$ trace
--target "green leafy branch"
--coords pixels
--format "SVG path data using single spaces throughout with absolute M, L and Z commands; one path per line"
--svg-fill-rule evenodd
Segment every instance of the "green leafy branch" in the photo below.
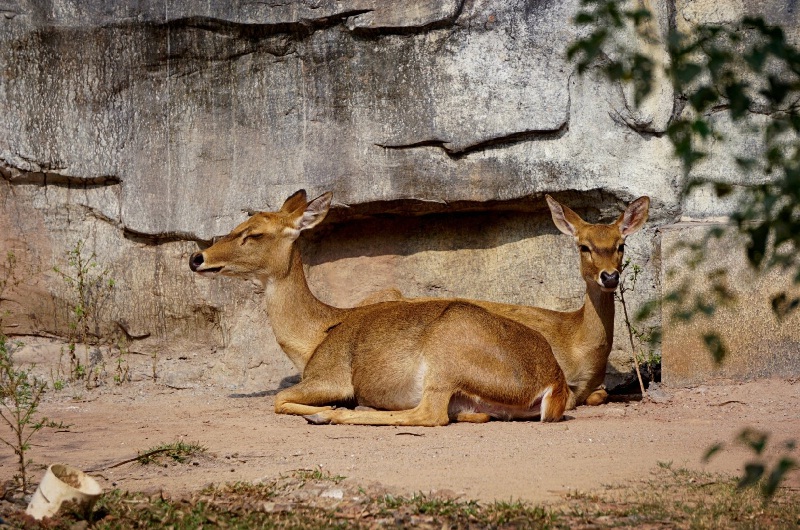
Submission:
M 689 36 L 672 27 L 661 45 L 668 57 L 659 63 L 646 54 L 625 46 L 625 34 L 637 42 L 659 45 L 659 39 L 652 33 L 651 14 L 643 9 L 624 8 L 633 2 L 606 0 L 584 0 L 574 24 L 588 29 L 588 33 L 569 47 L 567 56 L 576 61 L 579 74 L 598 68 L 609 80 L 633 87 L 635 106 L 639 106 L 653 90 L 655 67 L 663 68 L 664 78 L 671 81 L 677 107 L 665 131 L 683 170 L 682 196 L 686 196 L 699 186 L 711 187 L 719 198 L 736 193 L 738 201 L 731 218 L 737 231 L 744 237 L 747 259 L 754 270 L 761 271 L 776 268 L 794 273 L 793 283 L 800 284 L 800 53 L 787 39 L 783 30 L 753 16 L 730 25 L 696 25 Z M 757 144 L 753 154 L 734 158 L 742 174 L 749 175 L 752 184 L 740 186 L 694 175 L 697 165 L 708 158 L 713 144 L 727 140 L 718 126 L 724 117 Z M 736 299 L 728 284 L 726 269 L 717 267 L 706 274 L 708 289 L 694 290 L 688 279 L 663 298 L 673 309 L 672 318 L 687 321 L 699 315 L 711 318 L 719 307 Z M 795 460 L 784 454 L 770 470 L 763 455 L 769 435 L 747 428 L 737 440 L 753 450 L 757 458 L 746 465 L 739 487 L 760 485 L 764 498 L 771 498 L 788 471 L 798 466 Z M 686 264 L 692 272 L 706 260 L 708 247 L 726 234 L 719 226 L 709 231 L 700 241 L 680 244 L 687 251 Z M 783 291 L 772 297 L 772 309 L 779 319 L 800 307 L 800 298 Z M 703 339 L 717 364 L 726 356 L 725 344 L 717 332 L 705 332 Z M 707 452 L 706 460 L 725 446 L 718 443 Z M 783 444 L 787 452 L 796 448 L 794 440 Z M 643 312 L 652 311 L 652 306 L 644 306 Z
M 671 81 L 678 104 L 676 115 L 671 119 L 666 133 L 683 168 L 684 180 L 683 194 L 688 194 L 697 186 L 711 186 L 720 198 L 738 191 L 739 201 L 732 219 L 738 231 L 746 237 L 747 258 L 754 268 L 763 270 L 775 267 L 794 271 L 794 284 L 800 283 L 800 63 L 800 52 L 788 41 L 781 27 L 768 25 L 762 18 L 748 17 L 733 25 L 697 25 L 689 36 L 671 28 L 663 43 L 668 57 L 663 66 L 665 77 Z M 636 40 L 651 43 L 659 42 L 650 29 L 651 14 L 645 9 L 624 9 L 633 3 L 604 0 L 583 0 L 581 10 L 574 19 L 575 24 L 590 29 L 589 33 L 569 46 L 568 57 L 576 61 L 579 74 L 597 67 L 608 79 L 633 86 L 635 103 L 639 105 L 653 90 L 656 62 L 646 54 L 625 46 L 620 36 L 632 33 Z M 708 157 L 711 144 L 726 139 L 718 126 L 720 116 L 725 116 L 746 133 L 759 136 L 757 156 L 740 156 L 735 160 L 743 173 L 755 175 L 753 185 L 734 187 L 731 183 L 691 176 L 697 164 Z M 783 291 L 773 297 L 772 306 L 779 319 L 800 306 L 800 298 Z M 691 307 L 684 305 L 682 310 L 707 315 L 714 312 L 707 301 Z M 718 334 L 706 336 L 708 344 L 722 346 Z M 716 357 L 724 357 L 724 347 L 716 348 Z
M 755 454 L 755 459 L 745 464 L 744 473 L 736 486 L 740 489 L 758 486 L 763 497 L 767 499 L 772 497 L 789 471 L 798 468 L 798 462 L 786 454 L 780 456 L 771 468 L 765 454 L 768 444 L 769 437 L 767 433 L 749 428 L 745 428 L 738 436 L 736 442 L 749 448 Z M 722 443 L 717 443 L 710 447 L 704 456 L 703 461 L 707 462 L 726 446 Z M 787 453 L 796 449 L 796 443 L 793 439 L 782 443 L 784 449 Z

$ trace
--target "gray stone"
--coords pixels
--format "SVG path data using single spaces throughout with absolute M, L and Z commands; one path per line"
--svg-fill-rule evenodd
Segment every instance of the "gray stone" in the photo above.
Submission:
M 666 392 L 659 383 L 651 382 L 647 389 L 647 397 L 651 400 L 656 403 L 665 403 L 670 401 L 672 397 L 670 393 Z

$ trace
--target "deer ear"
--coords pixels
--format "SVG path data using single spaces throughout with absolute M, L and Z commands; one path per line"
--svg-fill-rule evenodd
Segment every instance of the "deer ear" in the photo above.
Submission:
M 648 219 L 650 200 L 648 196 L 642 196 L 631 203 L 616 221 L 622 235 L 627 236 L 639 230 Z
M 304 189 L 300 189 L 289 197 L 285 201 L 280 210 L 281 212 L 286 213 L 290 213 L 295 211 L 300 208 L 305 206 L 307 202 L 306 196 L 306 192 Z
M 298 215 L 294 225 L 298 231 L 302 231 L 312 228 L 324 220 L 330 208 L 332 197 L 332 192 L 327 192 L 305 205 L 304 209 L 298 209 Z
M 576 236 L 578 227 L 585 222 L 576 213 L 569 208 L 560 204 L 549 195 L 546 195 L 546 200 L 550 209 L 553 221 L 557 228 L 566 235 Z

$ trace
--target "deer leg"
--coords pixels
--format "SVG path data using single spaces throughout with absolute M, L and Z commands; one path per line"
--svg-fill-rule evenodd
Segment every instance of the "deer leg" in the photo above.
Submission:
M 278 393 L 275 399 L 275 412 L 279 414 L 305 415 L 311 415 L 324 411 L 331 411 L 333 407 L 325 404 L 352 399 L 354 390 L 350 381 L 336 385 L 333 381 L 311 378 L 304 379 L 299 383 Z
M 586 405 L 593 406 L 597 406 L 606 403 L 608 398 L 608 394 L 606 390 L 599 388 L 593 392 L 587 397 L 585 401 Z
M 454 420 L 461 423 L 485 423 L 491 421 L 491 415 L 484 413 L 477 413 L 461 412 L 455 415 Z M 361 406 L 357 406 L 354 411 L 370 411 L 374 412 L 377 410 L 370 407 Z M 322 424 L 330 422 L 321 416 L 319 416 L 320 422 L 314 421 L 318 418 L 311 419 L 305 418 L 312 423 L 317 423 Z
M 456 422 L 479 423 L 485 423 L 491 420 L 491 415 L 484 413 L 465 412 L 461 412 L 456 415 Z
M 385 425 L 406 426 L 437 426 L 449 424 L 448 407 L 452 393 L 450 392 L 426 390 L 419 404 L 413 409 L 398 411 L 369 411 L 344 409 L 324 410 L 305 417 L 312 424 L 329 424 Z

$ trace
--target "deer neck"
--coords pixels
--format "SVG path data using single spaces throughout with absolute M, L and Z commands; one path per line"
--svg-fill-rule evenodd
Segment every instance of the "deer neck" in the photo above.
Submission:
M 587 284 L 587 290 L 584 300 L 581 325 L 586 342 L 605 352 L 606 356 L 610 353 L 613 342 L 615 310 L 614 292 L 603 292 L 597 285 Z
M 317 347 L 324 339 L 330 329 L 340 322 L 345 310 L 329 306 L 315 297 L 308 286 L 299 250 L 293 245 L 288 273 L 284 277 L 264 280 L 267 313 L 278 343 L 301 374 Z
M 572 373 L 565 373 L 580 403 L 604 381 L 607 361 L 613 344 L 615 307 L 614 302 L 614 294 L 603 292 L 598 286 L 587 283 L 587 290 L 583 306 L 574 314 L 577 318 L 573 324 L 575 328 L 572 334 L 572 344 L 566 353 L 570 358 L 566 364 Z

